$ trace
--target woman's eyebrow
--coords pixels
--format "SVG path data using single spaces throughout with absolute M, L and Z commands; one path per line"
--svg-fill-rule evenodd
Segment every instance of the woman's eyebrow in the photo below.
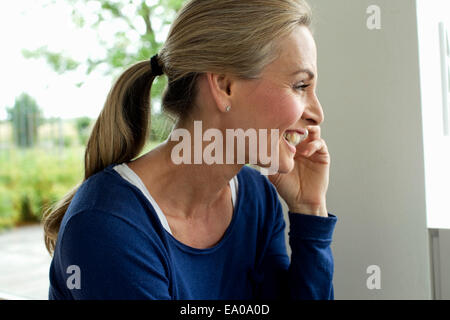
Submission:
M 300 69 L 298 70 L 293 73 L 292 72 L 292 76 L 296 75 L 300 73 L 304 73 L 308 74 L 308 80 L 311 80 L 315 78 L 315 76 L 314 72 L 313 72 L 309 69 Z

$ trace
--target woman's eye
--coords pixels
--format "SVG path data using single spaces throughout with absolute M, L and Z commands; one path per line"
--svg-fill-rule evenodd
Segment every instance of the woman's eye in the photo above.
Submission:
M 294 88 L 297 90 L 303 90 L 310 86 L 308 83 L 308 85 L 302 84 L 300 85 L 296 85 Z

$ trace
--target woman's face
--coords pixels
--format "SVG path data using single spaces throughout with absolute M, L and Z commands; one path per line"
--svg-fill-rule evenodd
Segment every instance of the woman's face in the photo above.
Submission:
M 293 169 L 295 152 L 289 146 L 284 137 L 285 130 L 302 129 L 309 125 L 318 125 L 324 121 L 323 111 L 315 92 L 317 79 L 317 58 L 315 42 L 308 28 L 299 25 L 292 33 L 280 42 L 280 54 L 278 58 L 264 69 L 260 78 L 256 80 L 239 80 L 237 93 L 234 97 L 233 105 L 239 108 L 236 121 L 240 128 L 267 129 L 267 156 L 272 157 L 270 129 L 278 129 L 277 141 L 273 143 L 278 149 L 279 158 L 278 165 L 278 172 L 287 173 Z M 257 164 L 264 168 L 270 165 L 261 164 L 259 155 Z

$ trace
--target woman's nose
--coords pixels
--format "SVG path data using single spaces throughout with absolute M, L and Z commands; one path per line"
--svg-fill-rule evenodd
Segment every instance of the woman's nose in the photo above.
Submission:
M 310 122 L 310 125 L 320 125 L 324 120 L 324 115 L 322 107 L 319 100 L 318 99 L 317 95 L 314 93 L 311 99 L 308 103 L 302 116 L 302 118 Z

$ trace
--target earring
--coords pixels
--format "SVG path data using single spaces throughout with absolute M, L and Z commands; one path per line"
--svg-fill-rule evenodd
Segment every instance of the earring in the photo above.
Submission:
M 231 110 L 231 106 L 227 106 L 225 111 L 228 112 Z

